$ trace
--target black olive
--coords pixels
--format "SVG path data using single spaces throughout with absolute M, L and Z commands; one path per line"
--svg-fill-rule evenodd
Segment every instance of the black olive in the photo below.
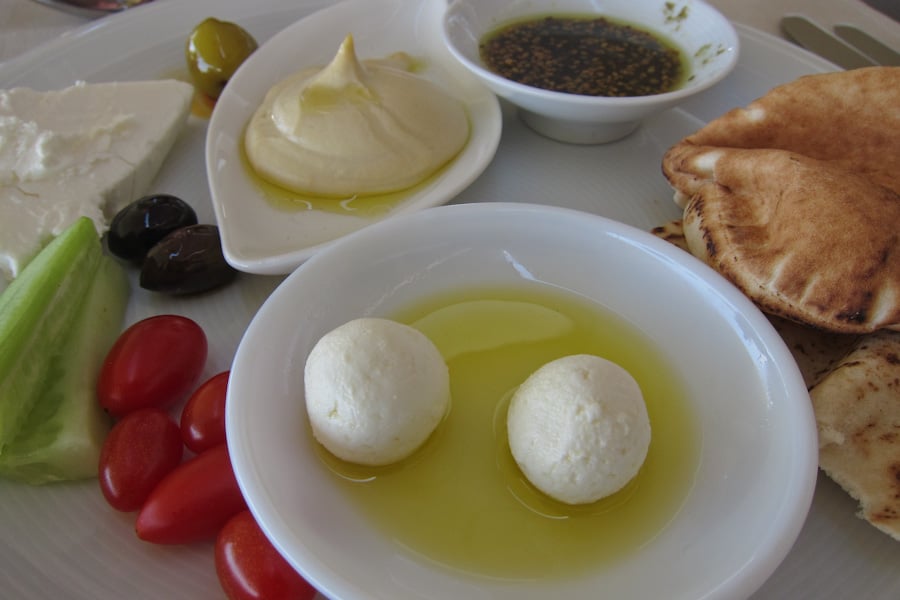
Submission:
M 237 271 L 226 262 L 222 251 L 219 230 L 215 225 L 201 224 L 184 227 L 172 232 L 150 249 L 143 264 L 140 275 L 140 286 L 148 290 L 172 294 L 193 294 L 213 289 L 228 283 L 235 278 Z
M 197 215 L 192 207 L 178 197 L 165 194 L 158 194 L 143 197 L 131 203 L 116 214 L 111 222 L 107 238 L 107 245 L 110 252 L 120 258 L 140 264 L 150 249 L 168 234 L 180 228 L 198 223 Z

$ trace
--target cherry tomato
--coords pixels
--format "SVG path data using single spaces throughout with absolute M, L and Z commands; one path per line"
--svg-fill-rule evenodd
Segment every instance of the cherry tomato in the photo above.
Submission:
M 225 405 L 228 379 L 230 372 L 224 371 L 207 380 L 190 396 L 183 409 L 180 420 L 180 427 L 181 435 L 185 445 L 193 452 L 198 453 L 225 442 L 226 438 L 225 427 Z
M 137 322 L 121 334 L 107 355 L 98 378 L 97 394 L 101 406 L 114 416 L 119 417 L 138 409 L 149 407 L 165 408 L 183 399 L 191 390 L 198 380 L 206 361 L 208 346 L 205 334 L 197 323 L 185 317 L 174 315 L 159 315 Z
M 136 533 L 141 540 L 161 544 L 185 544 L 198 541 L 215 539 L 220 529 L 235 514 L 247 508 L 234 475 L 226 445 L 221 444 L 182 463 L 167 475 L 153 490 L 138 514 L 136 522 Z
M 148 408 L 130 413 L 115 424 L 104 441 L 99 460 L 99 484 L 104 497 L 113 508 L 125 512 L 138 510 L 159 482 L 182 461 L 183 445 L 178 425 L 164 410 Z
M 229 600 L 309 600 L 315 596 L 317 590 L 289 565 L 265 536 L 248 509 L 232 517 L 217 536 L 215 550 L 215 566 L 220 583 Z

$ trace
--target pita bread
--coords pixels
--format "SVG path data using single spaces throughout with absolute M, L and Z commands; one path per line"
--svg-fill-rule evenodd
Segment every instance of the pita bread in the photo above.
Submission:
M 885 328 L 900 330 L 900 194 L 874 183 L 862 176 L 807 157 L 779 150 L 730 150 L 713 150 L 687 159 L 684 166 L 707 178 L 685 208 L 683 226 L 688 249 L 733 282 L 765 312 L 827 330 L 842 333 L 865 333 Z
M 651 232 L 658 237 L 690 253 L 686 240 L 684 236 L 682 220 L 678 219 L 652 229 Z
M 900 540 L 900 334 L 893 332 L 881 332 L 863 337 L 856 347 L 828 374 L 810 390 L 819 432 L 819 460 L 822 470 L 860 503 L 860 516 L 895 539 Z
M 677 191 L 676 201 L 682 206 L 702 182 L 694 172 L 680 169 L 677 155 L 683 157 L 686 148 L 705 150 L 712 148 L 772 149 L 788 151 L 827 162 L 861 175 L 900 194 L 900 102 L 897 97 L 900 86 L 900 67 L 872 67 L 832 73 L 809 75 L 777 87 L 744 108 L 737 108 L 714 120 L 672 148 L 663 160 L 663 172 Z

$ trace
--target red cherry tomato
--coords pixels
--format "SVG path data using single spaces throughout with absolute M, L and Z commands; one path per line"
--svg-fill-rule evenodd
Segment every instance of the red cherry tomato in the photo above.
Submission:
M 232 517 L 217 536 L 215 550 L 215 566 L 220 583 L 229 600 L 309 600 L 317 594 L 315 588 L 293 569 L 268 540 L 249 511 L 245 510 Z
M 178 466 L 165 477 L 150 494 L 137 516 L 136 531 L 138 537 L 146 541 L 161 544 L 185 544 L 198 541 L 215 539 L 222 526 L 236 513 L 247 508 L 234 475 L 226 446 L 222 444 L 194 457 Z
M 199 378 L 206 361 L 208 346 L 205 334 L 197 323 L 185 317 L 174 315 L 160 315 L 137 322 L 122 333 L 106 357 L 99 376 L 97 390 L 99 402 L 112 416 L 119 417 L 138 409 L 149 407 L 165 408 L 183 399 L 191 390 Z
M 224 371 L 207 380 L 190 396 L 182 411 L 180 422 L 180 430 L 184 443 L 191 451 L 198 453 L 225 442 L 226 438 L 225 429 L 225 405 L 228 379 L 230 372 Z
M 99 484 L 104 497 L 113 508 L 122 511 L 137 511 L 159 482 L 182 461 L 183 446 L 178 426 L 168 414 L 160 409 L 149 408 L 132 412 L 116 423 L 107 436 L 102 447 L 99 462 Z

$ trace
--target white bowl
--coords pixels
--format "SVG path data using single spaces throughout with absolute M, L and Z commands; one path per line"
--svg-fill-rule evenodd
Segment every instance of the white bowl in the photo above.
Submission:
M 333 600 L 390 599 L 491 599 L 500 600 L 612 598 L 733 599 L 749 596 L 768 578 L 793 545 L 811 503 L 817 470 L 817 441 L 813 413 L 803 380 L 788 350 L 764 316 L 738 290 L 695 258 L 646 232 L 604 218 L 572 210 L 525 204 L 490 203 L 441 206 L 381 223 L 351 235 L 307 262 L 285 280 L 256 314 L 238 348 L 232 368 L 227 403 L 227 438 L 236 475 L 249 505 L 269 537 L 293 566 Z M 685 382 L 687 401 L 695 414 L 701 443 L 695 477 L 681 509 L 654 538 L 610 567 L 572 579 L 524 581 L 469 576 L 440 567 L 377 530 L 348 498 L 335 475 L 314 451 L 303 402 L 303 369 L 308 352 L 322 335 L 346 321 L 363 316 L 388 316 L 417 299 L 464 288 L 539 283 L 578 294 L 604 305 L 645 332 Z
M 610 142 L 628 135 L 647 117 L 672 107 L 722 80 L 736 65 L 739 47 L 738 35 L 730 22 L 713 7 L 699 0 L 481 0 L 450 0 L 443 21 L 442 35 L 451 53 L 489 88 L 518 107 L 522 119 L 538 133 L 563 142 L 589 144 Z M 485 35 L 504 25 L 532 16 L 548 15 L 597 15 L 633 24 L 664 36 L 681 48 L 690 65 L 690 79 L 678 89 L 657 95 L 629 97 L 602 97 L 572 94 L 540 89 L 512 81 L 490 71 L 480 57 L 479 44 Z
M 264 43 L 245 62 L 229 82 L 216 105 L 209 124 L 206 142 L 206 166 L 213 207 L 220 230 L 225 259 L 238 270 L 261 274 L 288 274 L 306 259 L 343 236 L 378 221 L 450 201 L 476 179 L 492 161 L 500 139 L 503 118 L 496 97 L 456 63 L 436 41 L 436 16 L 422 9 L 418 0 L 345 0 L 291 24 Z M 460 99 L 467 108 L 471 124 L 471 137 L 459 155 L 438 174 L 407 194 L 387 212 L 374 215 L 285 208 L 286 202 L 271 199 L 249 172 L 241 151 L 244 128 L 270 87 L 295 71 L 328 64 L 347 34 L 353 34 L 357 52 L 361 59 L 380 58 L 401 50 L 421 60 L 425 69 L 418 74 L 435 82 Z

